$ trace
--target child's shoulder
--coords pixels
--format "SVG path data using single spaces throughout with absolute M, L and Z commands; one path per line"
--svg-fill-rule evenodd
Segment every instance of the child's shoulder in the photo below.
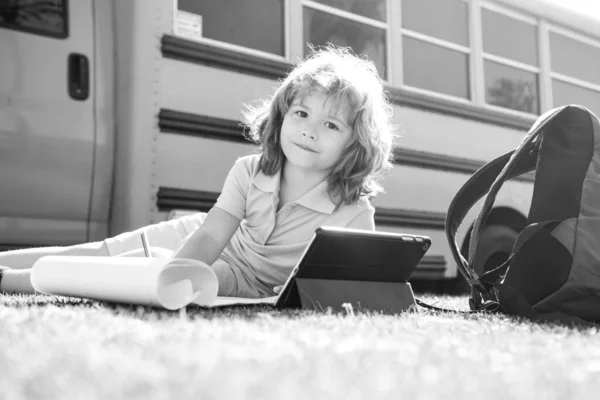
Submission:
M 338 210 L 338 212 L 342 212 L 350 214 L 357 214 L 367 212 L 371 214 L 375 214 L 375 209 L 371 203 L 368 197 L 362 195 L 356 202 L 349 204 L 345 204 L 341 206 Z
M 368 210 L 373 214 L 375 213 L 375 209 L 370 200 L 367 196 L 361 196 L 357 201 L 355 204 L 355 207 L 362 211 L 367 210 Z
M 252 154 L 240 157 L 236 160 L 236 163 L 240 163 L 257 164 L 260 160 L 261 154 Z
M 374 208 L 371 203 L 370 198 L 367 196 L 364 195 L 360 196 L 354 205 L 359 208 L 372 209 L 374 210 Z
M 258 169 L 260 161 L 260 154 L 254 154 L 240 157 L 236 160 L 232 169 L 237 171 L 244 172 L 251 176 L 255 175 Z
M 331 215 L 326 223 L 326 225 L 372 230 L 374 226 L 374 219 L 375 209 L 367 197 L 362 197 L 352 204 L 344 204 L 340 207 Z

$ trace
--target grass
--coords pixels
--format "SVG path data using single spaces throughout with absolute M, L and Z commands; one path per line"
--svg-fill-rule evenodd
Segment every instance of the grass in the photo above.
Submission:
M 142 307 L 114 305 L 92 301 L 45 296 L 0 296 L 0 398 L 4 400 L 19 399 L 283 399 L 438 399 L 593 399 L 600 390 L 600 337 L 595 327 L 576 328 L 532 323 L 500 315 L 457 315 L 424 311 L 393 316 L 374 314 L 345 315 L 304 311 L 278 311 L 263 307 L 208 310 L 189 308 L 184 312 L 171 312 Z M 442 306 L 466 309 L 466 297 L 441 297 L 423 295 L 419 297 Z

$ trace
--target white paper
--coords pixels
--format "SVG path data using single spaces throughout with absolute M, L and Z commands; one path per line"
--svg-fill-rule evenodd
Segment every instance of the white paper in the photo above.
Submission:
M 253 298 L 231 297 L 218 297 L 207 307 L 219 307 L 235 305 L 242 305 L 246 304 L 250 305 L 257 304 L 276 305 L 275 304 L 280 296 L 271 296 L 273 297 L 259 298 Z M 203 304 L 198 304 L 195 300 L 195 304 L 201 305 Z
M 218 289 L 218 282 L 214 271 L 204 263 L 189 259 L 168 259 L 137 257 L 49 256 L 39 258 L 32 268 L 31 281 L 36 291 L 47 294 L 93 299 L 97 300 L 153 306 L 173 310 L 192 304 L 207 307 L 216 307 L 240 304 L 275 304 L 277 296 L 259 299 L 253 299 L 234 297 L 217 297 Z

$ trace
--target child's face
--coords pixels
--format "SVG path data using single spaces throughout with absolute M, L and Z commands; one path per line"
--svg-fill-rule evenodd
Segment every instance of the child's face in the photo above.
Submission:
M 350 141 L 352 136 L 352 130 L 349 123 L 346 110 L 342 107 L 336 107 L 322 90 L 313 89 L 304 96 L 298 96 L 292 103 L 284 118 L 281 130 L 281 146 L 288 162 L 297 167 L 312 172 L 323 172 L 328 173 L 338 161 L 343 151 Z

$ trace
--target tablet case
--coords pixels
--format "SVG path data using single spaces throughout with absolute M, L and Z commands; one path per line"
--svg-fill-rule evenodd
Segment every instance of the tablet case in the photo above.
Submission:
M 429 237 L 403 234 L 322 227 L 317 230 L 283 290 L 276 304 L 277 308 L 294 308 L 341 311 L 349 305 L 355 310 L 366 310 L 387 313 L 397 313 L 405 311 L 415 305 L 414 295 L 408 279 L 432 243 Z

